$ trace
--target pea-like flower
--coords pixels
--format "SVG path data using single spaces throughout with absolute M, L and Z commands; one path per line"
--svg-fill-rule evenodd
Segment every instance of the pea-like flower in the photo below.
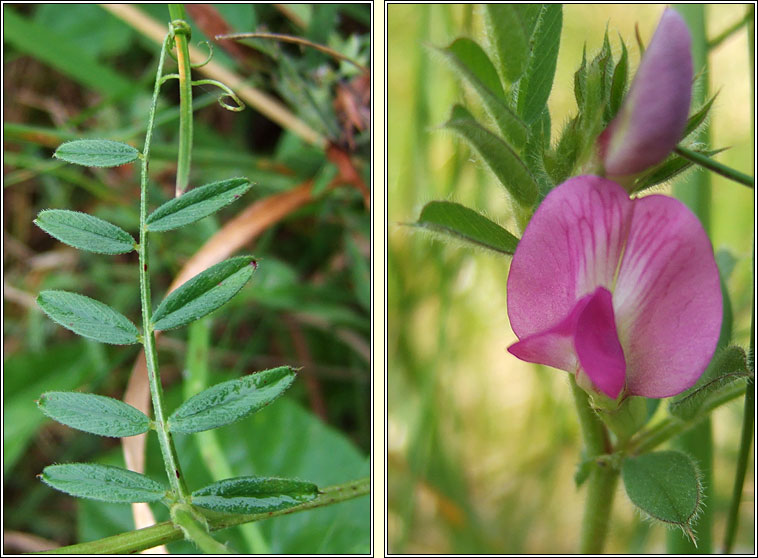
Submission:
M 722 317 L 722 299 L 718 271 L 709 239 L 697 218 L 678 200 L 658 194 L 632 200 L 618 183 L 595 176 L 573 177 L 551 191 L 533 215 L 514 254 L 507 283 L 508 313 L 513 330 L 520 340 L 507 349 L 521 360 L 552 366 L 576 374 L 578 383 L 615 399 L 632 395 L 659 398 L 673 396 L 694 385 L 712 358 L 719 335 Z
M 616 177 L 636 174 L 664 160 L 680 140 L 686 126 L 691 99 L 693 72 L 690 35 L 686 24 L 680 15 L 669 7 L 664 12 L 655 33 L 643 57 L 628 94 L 615 118 L 599 137 L 597 142 L 598 154 L 607 176 Z

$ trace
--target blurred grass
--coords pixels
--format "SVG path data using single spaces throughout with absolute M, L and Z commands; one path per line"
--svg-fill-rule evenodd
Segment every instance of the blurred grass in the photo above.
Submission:
M 402 224 L 414 221 L 425 202 L 447 198 L 474 207 L 506 226 L 511 224 L 508 198 L 462 143 L 439 129 L 454 101 L 472 101 L 426 45 L 444 46 L 458 36 L 482 37 L 480 16 L 475 5 L 416 6 L 388 5 L 388 363 L 388 511 L 389 551 L 397 553 L 575 553 L 585 492 L 576 490 L 572 479 L 581 445 L 565 373 L 520 362 L 504 350 L 515 340 L 507 320 L 505 284 L 510 259 L 464 250 L 411 231 Z M 550 102 L 554 138 L 574 111 L 573 78 L 586 40 L 588 55 L 600 48 L 607 24 L 616 57 L 619 49 L 616 31 L 628 42 L 632 70 L 640 59 L 634 40 L 634 26 L 638 21 L 643 40 L 649 42 L 664 5 L 566 5 L 558 67 Z M 710 54 L 709 90 L 719 91 L 709 129 L 714 146 L 732 146 L 719 160 L 751 175 L 753 169 L 749 70 L 745 32 L 741 30 Z M 728 250 L 737 260 L 728 285 L 735 313 L 734 342 L 747 346 L 753 290 L 752 267 L 753 191 L 713 175 L 711 235 L 715 250 Z M 742 404 L 734 403 L 714 414 L 714 501 L 709 504 L 715 514 L 714 542 L 721 545 L 739 441 Z M 666 530 L 641 521 L 624 494 L 619 494 L 607 549 L 611 552 L 663 552 Z M 736 552 L 752 552 L 754 478 L 747 474 Z M 713 37 L 744 15 L 744 6 L 707 5 L 707 35 Z
M 50 238 L 31 223 L 41 208 L 65 208 L 88 212 L 110 221 L 135 234 L 138 229 L 139 178 L 135 166 L 95 170 L 51 161 L 53 148 L 71 136 L 107 137 L 142 146 L 159 48 L 97 5 L 4 5 L 4 289 L 4 503 L 14 513 L 4 514 L 4 529 L 36 534 L 61 544 L 77 542 L 77 521 L 83 536 L 97 537 L 113 533 L 115 522 L 98 528 L 80 525 L 89 518 L 76 501 L 41 484 L 34 476 L 49 463 L 119 458 L 119 442 L 74 431 L 53 423 L 39 413 L 33 401 L 46 389 L 73 389 L 121 398 L 138 348 L 106 346 L 84 341 L 45 318 L 33 300 L 42 288 L 69 289 L 102 300 L 139 322 L 136 254 L 111 257 L 75 251 Z M 260 451 L 257 474 L 288 475 L 281 463 L 272 461 L 277 440 L 288 436 L 289 467 L 321 484 L 366 475 L 370 446 L 370 363 L 363 348 L 370 344 L 370 283 L 366 280 L 370 254 L 370 216 L 360 191 L 351 185 L 326 185 L 338 169 L 324 151 L 308 145 L 248 107 L 243 113 L 229 113 L 216 104 L 217 90 L 203 86 L 195 90 L 195 133 L 191 185 L 199 185 L 234 176 L 248 176 L 256 185 L 240 202 L 184 230 L 154 236 L 151 275 L 155 305 L 179 270 L 220 227 L 252 203 L 324 175 L 328 178 L 310 202 L 267 230 L 244 251 L 254 253 L 261 265 L 250 285 L 218 313 L 209 336 L 209 383 L 280 365 L 305 366 L 299 380 L 281 402 L 281 412 L 266 409 L 261 428 L 278 433 L 269 440 L 248 437 L 249 420 L 236 430 L 220 431 L 220 443 L 235 474 L 253 473 L 249 452 Z M 280 98 L 285 77 L 308 89 L 319 109 L 321 132 L 339 134 L 329 138 L 352 158 L 356 173 L 365 178 L 370 174 L 369 130 L 351 129 L 352 144 L 341 135 L 348 132 L 343 108 L 333 105 L 338 91 L 351 85 L 357 74 L 324 56 L 286 47 L 271 47 L 275 57 L 245 46 L 236 59 L 217 46 L 213 59 L 244 76 L 250 84 Z M 296 21 L 272 5 L 226 5 L 215 6 L 232 31 L 250 31 L 263 24 L 271 31 L 306 36 L 365 60 L 370 42 L 370 6 L 302 6 Z M 368 544 L 369 508 L 367 498 L 329 514 L 271 523 L 261 528 L 273 552 L 351 552 Z M 178 93 L 174 82 L 167 82 L 160 94 L 149 185 L 152 208 L 172 197 L 176 155 Z M 163 336 L 159 345 L 162 379 L 178 406 L 188 336 L 186 328 Z M 167 5 L 153 4 L 139 7 L 161 22 L 168 22 Z M 194 43 L 202 38 L 201 23 L 190 18 Z M 160 463 L 156 446 L 148 454 L 148 469 Z M 129 507 L 120 507 L 119 521 L 129 527 Z M 289 105 L 302 119 L 308 107 Z M 305 426 L 320 436 L 310 444 Z M 93 515 L 109 516 L 95 505 Z

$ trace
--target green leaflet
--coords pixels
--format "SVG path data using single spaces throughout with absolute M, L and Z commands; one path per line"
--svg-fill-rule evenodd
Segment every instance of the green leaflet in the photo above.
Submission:
M 465 108 L 459 105 L 454 105 L 450 120 L 445 123 L 445 127 L 456 132 L 465 138 L 470 144 L 479 153 L 501 183 L 505 186 L 519 204 L 526 207 L 531 207 L 537 200 L 538 187 L 534 178 L 525 164 L 509 144 L 479 124 Z
M 121 228 L 106 221 L 88 214 L 69 210 L 42 210 L 34 221 L 37 226 L 60 241 L 78 249 L 105 254 L 120 254 L 134 251 L 135 242 L 132 236 Z
M 288 508 L 314 499 L 318 494 L 318 487 L 313 483 L 292 479 L 256 477 L 240 477 L 220 481 L 207 486 L 192 493 L 192 504 L 204 508 L 220 512 L 233 513 L 264 513 Z
M 475 41 L 465 38 L 459 38 L 446 48 L 438 50 L 449 64 L 464 81 L 469 84 L 480 97 L 485 108 L 497 125 L 501 133 L 518 148 L 526 142 L 527 128 L 523 121 L 509 108 L 505 101 L 505 95 L 496 71 L 487 55 Z
M 178 228 L 203 218 L 230 204 L 249 190 L 253 185 L 245 178 L 233 178 L 212 183 L 189 191 L 178 198 L 173 199 L 160 206 L 147 219 L 148 231 L 166 231 Z
M 67 142 L 60 145 L 52 156 L 67 162 L 90 167 L 113 167 L 132 162 L 139 157 L 140 152 L 130 145 L 120 142 L 102 139 L 81 139 Z
M 146 415 L 134 407 L 114 398 L 98 395 L 75 392 L 64 392 L 50 391 L 42 394 L 37 402 L 39 409 L 47 416 L 63 424 L 76 429 L 103 436 L 116 437 L 134 436 L 148 431 L 150 422 Z
M 215 385 L 190 398 L 175 411 L 168 420 L 169 428 L 172 432 L 191 433 L 207 430 L 230 424 L 255 413 L 271 403 L 290 387 L 296 377 L 296 371 L 286 365 L 272 369 L 266 370 Z
M 139 343 L 139 332 L 134 324 L 120 313 L 107 305 L 86 296 L 65 291 L 48 290 L 40 293 L 37 298 L 37 303 L 52 320 L 80 335 L 105 343 L 121 345 Z
M 166 330 L 180 327 L 212 312 L 230 300 L 247 282 L 258 265 L 252 256 L 239 256 L 222 262 L 211 267 L 197 275 L 168 295 L 161 303 L 152 317 L 153 326 L 155 330 Z
M 718 93 L 714 95 L 705 103 L 695 113 L 689 117 L 684 131 L 682 135 L 682 140 L 698 129 L 705 121 L 718 94 Z
M 622 463 L 622 476 L 627 494 L 632 502 L 640 509 L 652 518 L 671 524 L 679 525 L 692 539 L 692 523 L 700 508 L 702 497 L 702 488 L 699 481 L 699 474 L 693 462 L 686 454 L 676 451 L 662 451 L 645 454 L 635 457 L 627 457 Z
M 628 53 L 624 41 L 620 38 L 622 53 L 620 58 L 615 67 L 612 78 L 609 102 L 607 106 L 608 111 L 607 120 L 613 119 L 616 115 L 622 103 L 626 89 L 628 70 Z
M 510 83 L 516 82 L 522 75 L 529 59 L 530 51 L 530 41 L 539 17 L 541 8 L 540 4 L 484 4 L 484 16 L 485 28 L 496 55 L 502 77 Z
M 654 167 L 635 181 L 633 192 L 637 193 L 663 182 L 671 180 L 688 169 L 693 166 L 692 162 L 676 154 L 671 154 L 668 158 Z M 725 150 L 726 148 L 702 151 L 698 148 L 693 150 L 710 157 Z
M 562 6 L 558 4 L 541 5 L 540 16 L 530 42 L 530 56 L 523 76 L 519 82 L 518 107 L 517 112 L 528 125 L 539 117 L 545 107 L 552 88 L 560 42 L 562 22 Z
M 53 465 L 46 467 L 40 477 L 43 482 L 56 489 L 76 497 L 86 498 L 108 502 L 119 503 L 151 502 L 163 499 L 167 492 L 164 486 L 141 474 L 118 467 L 105 465 L 82 463 Z
M 424 206 L 418 220 L 414 225 L 427 229 L 452 236 L 502 254 L 513 254 L 518 243 L 518 239 L 502 227 L 471 209 L 457 203 L 442 201 L 433 201 Z

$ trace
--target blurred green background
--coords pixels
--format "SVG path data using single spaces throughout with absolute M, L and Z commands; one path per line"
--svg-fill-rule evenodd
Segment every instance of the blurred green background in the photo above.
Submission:
M 42 208 L 82 210 L 115 223 L 136 236 L 139 226 L 139 166 L 132 165 L 109 169 L 90 169 L 50 159 L 56 145 L 75 137 L 103 137 L 142 146 L 161 46 L 96 4 L 4 4 L 4 188 L 3 192 L 4 523 L 5 552 L 33 551 L 38 543 L 60 545 L 97 539 L 133 528 L 130 506 L 77 501 L 42 484 L 35 476 L 51 463 L 93 461 L 124 465 L 119 441 L 78 432 L 46 419 L 33 403 L 44 390 L 75 390 L 122 398 L 139 347 L 117 347 L 84 340 L 49 320 L 34 303 L 42 289 L 69 289 L 103 301 L 140 324 L 136 252 L 113 257 L 73 250 L 40 231 L 31 221 Z M 238 203 L 181 230 L 153 236 L 150 268 L 154 307 L 178 272 L 222 226 L 257 201 L 276 200 L 312 180 L 312 195 L 239 251 L 256 255 L 260 266 L 250 284 L 208 320 L 194 339 L 185 327 L 160 336 L 158 351 L 169 414 L 188 396 L 182 379 L 191 366 L 208 366 L 208 385 L 284 364 L 303 368 L 291 390 L 270 407 L 240 423 L 216 430 L 218 444 L 211 447 L 201 435 L 177 436 L 179 455 L 191 490 L 213 481 L 224 458 L 231 475 L 293 476 L 327 486 L 370 475 L 370 213 L 359 187 L 331 183 L 340 171 L 323 146 L 310 145 L 250 107 L 240 113 L 227 112 L 215 102 L 221 91 L 211 86 L 195 87 L 194 150 L 189 184 L 196 186 L 235 176 L 246 176 L 256 184 Z M 360 119 L 371 113 L 360 87 L 370 81 L 353 66 L 311 49 L 269 41 L 228 49 L 216 43 L 213 61 L 276 99 L 351 158 L 357 177 L 370 181 L 370 132 Z M 261 30 L 296 35 L 327 45 L 367 66 L 370 60 L 370 5 L 197 4 L 187 7 L 193 46 L 210 34 Z M 222 532 L 218 538 L 242 553 L 255 550 L 255 537 L 271 553 L 357 553 L 370 551 L 370 499 L 365 497 L 308 513 L 296 514 Z M 178 125 L 178 86 L 171 80 L 161 88 L 150 166 L 150 209 L 173 197 Z M 156 438 L 149 436 L 147 475 L 166 480 Z M 131 5 L 168 31 L 169 14 L 165 4 Z M 182 542 L 168 546 L 173 552 L 194 552 L 192 545 Z M 155 506 L 158 521 L 167 519 L 167 509 Z M 166 57 L 166 72 L 176 72 L 176 64 Z
M 437 241 L 404 225 L 415 221 L 424 204 L 435 199 L 455 200 L 478 210 L 515 232 L 507 195 L 464 143 L 440 129 L 454 102 L 476 103 L 459 85 L 453 74 L 427 46 L 444 46 L 460 35 L 483 39 L 480 9 L 473 5 L 390 5 L 387 10 L 388 92 L 388 523 L 390 553 L 576 553 L 585 490 L 576 490 L 573 479 L 581 443 L 566 373 L 515 360 L 505 349 L 516 339 L 507 322 L 505 286 L 510 259 Z M 618 32 L 629 46 L 632 70 L 640 59 L 633 33 L 638 22 L 642 40 L 649 42 L 664 5 L 565 5 L 560 54 L 550 102 L 553 139 L 576 110 L 572 77 L 580 63 L 585 42 L 589 59 L 599 48 L 607 25 L 615 58 L 620 54 Z M 744 27 L 710 52 L 709 92 L 719 91 L 709 126 L 712 146 L 731 148 L 717 158 L 722 162 L 752 176 L 754 151 L 748 38 Z M 754 215 L 753 190 L 711 174 L 713 191 L 710 208 L 711 234 L 715 250 L 729 253 L 736 260 L 728 284 L 735 315 L 733 342 L 748 347 L 753 287 L 751 261 Z M 714 545 L 721 546 L 739 442 L 742 408 L 741 400 L 714 413 L 714 500 L 707 504 L 714 514 Z M 665 551 L 665 529 L 642 521 L 620 487 L 606 551 L 611 552 L 651 553 Z M 754 552 L 753 460 L 751 456 L 743 493 L 736 552 Z M 712 38 L 745 16 L 746 5 L 706 5 L 706 36 Z M 691 171 L 677 181 L 683 185 L 703 171 Z

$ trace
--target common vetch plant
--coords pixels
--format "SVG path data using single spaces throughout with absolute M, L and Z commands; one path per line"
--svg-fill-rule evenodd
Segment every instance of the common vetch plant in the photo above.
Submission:
M 702 421 L 716 407 L 740 395 L 747 394 L 742 457 L 746 459 L 752 422 L 748 417 L 754 376 L 751 351 L 729 344 L 732 315 L 723 315 L 729 301 L 709 237 L 697 216 L 680 200 L 647 191 L 698 164 L 752 188 L 754 180 L 709 158 L 717 152 L 695 141 L 695 134 L 707 118 L 713 98 L 690 113 L 693 77 L 690 31 L 681 15 L 667 8 L 647 48 L 637 37 L 642 55 L 639 68 L 629 86 L 628 48 L 620 38 L 620 57 L 614 59 L 607 31 L 600 52 L 589 60 L 585 53 L 573 81 L 578 113 L 567 122 L 556 142 L 551 141 L 551 116 L 547 106 L 557 62 L 562 22 L 561 5 L 484 5 L 482 12 L 488 41 L 484 46 L 467 37 L 436 50 L 480 102 L 486 119 L 460 104 L 453 107 L 445 127 L 463 138 L 510 194 L 515 225 L 510 231 L 472 209 L 450 201 L 433 201 L 424 207 L 415 225 L 502 254 L 513 255 L 507 280 L 508 316 L 518 340 L 507 349 L 516 357 L 569 372 L 585 447 L 576 476 L 576 486 L 587 485 L 586 505 L 578 547 L 581 553 L 601 553 L 612 521 L 613 502 L 619 477 L 630 500 L 643 515 L 668 526 L 677 526 L 694 543 L 697 538 L 697 519 L 706 503 L 698 463 L 684 450 L 658 450 L 658 446 Z M 655 413 L 663 398 L 670 398 L 664 413 Z M 742 483 L 738 470 L 735 487 Z
M 210 536 L 210 531 L 291 511 L 294 506 L 306 510 L 368 493 L 368 479 L 323 489 L 306 480 L 294 478 L 248 476 L 229 478 L 200 487 L 184 475 L 174 441 L 174 433 L 191 434 L 218 428 L 246 418 L 270 405 L 294 383 L 298 371 L 288 366 L 279 366 L 215 385 L 186 400 L 170 414 L 165 405 L 156 348 L 156 333 L 186 326 L 220 308 L 246 286 L 259 267 L 256 258 L 250 255 L 232 257 L 201 272 L 165 296 L 156 306 L 151 294 L 149 241 L 155 235 L 187 226 L 237 201 L 253 186 L 247 178 L 235 177 L 188 189 L 192 145 L 192 87 L 197 85 L 216 86 L 223 90 L 222 105 L 231 110 L 242 110 L 242 103 L 228 86 L 213 80 L 192 80 L 188 48 L 191 32 L 181 5 L 170 5 L 171 22 L 160 51 L 144 145 L 141 151 L 123 142 L 101 139 L 79 139 L 60 144 L 53 156 L 64 162 L 91 167 L 113 167 L 135 163 L 140 165 L 139 235 L 137 239 L 124 229 L 98 217 L 64 209 L 41 210 L 34 224 L 55 238 L 75 248 L 107 256 L 138 252 L 139 296 L 142 316 L 139 325 L 107 304 L 75 292 L 45 289 L 37 298 L 38 305 L 52 320 L 81 336 L 103 343 L 118 345 L 140 344 L 144 347 L 153 411 L 153 418 L 120 400 L 95 394 L 51 390 L 40 395 L 36 404 L 45 415 L 67 426 L 96 435 L 112 437 L 133 436 L 154 431 L 158 440 L 166 477 L 160 481 L 124 468 L 92 463 L 63 463 L 46 466 L 39 477 L 45 484 L 76 497 L 118 503 L 161 502 L 168 507 L 173 527 L 207 553 L 229 553 L 229 549 Z M 180 94 L 180 127 L 175 198 L 151 210 L 148 195 L 149 166 L 157 100 L 163 83 L 178 79 Z M 128 533 L 77 551 L 112 553 L 143 550 L 174 538 L 170 531 L 136 536 Z M 166 57 L 175 47 L 178 73 L 165 73 Z

